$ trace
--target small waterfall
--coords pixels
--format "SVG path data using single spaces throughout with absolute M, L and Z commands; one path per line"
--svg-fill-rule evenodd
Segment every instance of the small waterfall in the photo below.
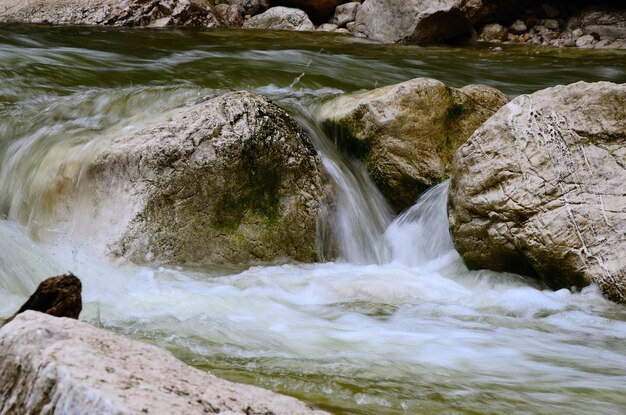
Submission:
M 321 226 L 322 239 L 320 237 L 321 248 L 330 258 L 337 257 L 351 264 L 384 264 L 390 260 L 390 252 L 384 237 L 385 231 L 392 221 L 394 214 L 388 203 L 370 179 L 367 172 L 360 162 L 349 159 L 341 153 L 333 141 L 317 123 L 314 116 L 319 97 L 308 100 L 301 96 L 290 98 L 271 96 L 282 106 L 290 111 L 307 132 L 320 155 L 325 168 L 332 180 L 335 188 L 335 197 L 333 201 L 332 211 L 327 214 Z
M 449 179 L 431 188 L 420 197 L 417 203 L 402 214 L 389 226 L 385 233 L 385 239 L 391 251 L 392 261 L 411 266 L 417 266 L 442 256 L 455 249 L 449 233 L 446 205 L 449 185 Z

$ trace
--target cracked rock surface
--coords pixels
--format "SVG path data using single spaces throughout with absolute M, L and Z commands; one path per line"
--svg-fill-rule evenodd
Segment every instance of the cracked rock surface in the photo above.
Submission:
M 596 283 L 607 298 L 622 303 L 626 302 L 626 119 L 626 85 L 605 82 L 591 83 L 580 82 L 566 86 L 558 86 L 516 98 L 483 124 L 455 154 L 449 198 L 450 229 L 457 248 L 470 268 L 483 268 L 538 276 L 554 289 L 576 287 Z
M 212 413 L 229 414 L 322 415 L 327 413 L 314 410 L 298 400 L 256 387 L 227 381 L 186 365 L 165 350 L 122 337 L 110 332 L 73 319 L 54 317 L 34 311 L 25 311 L 0 330 L 0 414 L 95 414 L 106 415 L 129 414 L 203 414 Z

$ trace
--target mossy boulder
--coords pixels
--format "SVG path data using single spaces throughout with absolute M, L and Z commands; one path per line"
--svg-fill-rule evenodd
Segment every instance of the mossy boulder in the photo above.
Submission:
M 318 112 L 319 119 L 336 137 L 339 145 L 347 153 L 363 162 L 374 182 L 398 213 L 413 205 L 424 190 L 450 177 L 450 168 L 454 151 L 486 120 L 508 101 L 507 96 L 494 88 L 481 85 L 471 85 L 458 89 L 449 87 L 437 80 L 426 78 L 418 78 L 406 82 L 369 91 L 343 95 L 323 104 Z
M 308 262 L 317 260 L 316 233 L 317 218 L 327 193 L 320 160 L 306 133 L 287 113 L 263 97 L 247 92 L 235 92 L 186 106 L 171 113 L 168 120 L 134 134 L 120 137 L 104 147 L 95 159 L 85 170 L 85 177 L 81 182 L 84 196 L 88 187 L 90 204 L 96 206 L 94 221 L 99 237 L 105 237 L 108 253 L 138 262 L 169 262 L 186 264 L 267 262 L 283 258 Z

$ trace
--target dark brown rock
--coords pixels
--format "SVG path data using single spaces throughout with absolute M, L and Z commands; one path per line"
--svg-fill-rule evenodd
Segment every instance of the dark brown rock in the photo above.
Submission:
M 58 317 L 69 317 L 77 320 L 82 309 L 82 302 L 81 297 L 82 285 L 80 279 L 71 273 L 49 278 L 40 283 L 37 289 L 15 314 L 6 321 L 5 324 L 9 322 L 17 315 L 27 310 L 32 310 L 37 311 Z

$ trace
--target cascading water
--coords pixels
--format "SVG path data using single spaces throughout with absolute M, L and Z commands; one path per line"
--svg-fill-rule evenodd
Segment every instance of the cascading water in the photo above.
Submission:
M 467 271 L 453 248 L 447 231 L 445 182 L 425 194 L 416 205 L 392 222 L 392 215 L 362 168 L 345 160 L 318 126 L 313 115 L 318 102 L 337 93 L 397 82 L 419 76 L 432 76 L 451 83 L 487 82 L 513 94 L 580 79 L 626 81 L 626 62 L 596 51 L 570 52 L 594 54 L 595 64 L 583 61 L 573 69 L 568 56 L 508 51 L 428 49 L 369 45 L 309 35 L 271 34 L 266 38 L 238 32 L 104 32 L 87 29 L 0 29 L 0 213 L 6 220 L 0 220 L 0 317 L 10 316 L 42 278 L 71 270 L 83 280 L 85 308 L 81 318 L 169 349 L 186 362 L 228 378 L 292 394 L 333 412 L 347 414 L 463 413 L 621 414 L 626 406 L 626 353 L 621 346 L 626 338 L 626 310 L 603 299 L 593 286 L 579 292 L 553 291 L 517 275 Z M 115 262 L 95 256 L 80 238 L 73 237 L 81 223 L 74 215 L 91 207 L 73 206 L 72 214 L 50 211 L 60 194 L 58 184 L 73 185 L 80 179 L 80 167 L 110 136 L 145 125 L 191 98 L 231 89 L 251 89 L 269 96 L 290 111 L 309 132 L 339 190 L 331 228 L 342 262 L 249 267 L 152 267 Z M 514 84 L 504 73 L 514 64 L 525 74 L 524 84 Z

